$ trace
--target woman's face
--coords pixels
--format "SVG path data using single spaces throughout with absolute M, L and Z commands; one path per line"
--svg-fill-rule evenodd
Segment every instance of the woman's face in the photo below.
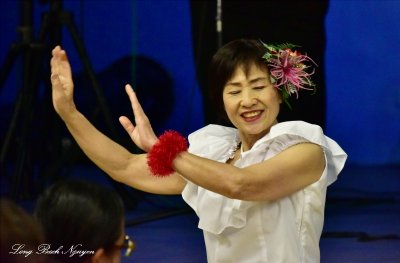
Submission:
M 277 123 L 277 118 L 282 100 L 279 93 L 275 87 L 271 84 L 269 75 L 267 69 L 263 69 L 254 65 L 250 67 L 247 77 L 244 71 L 243 67 L 238 67 L 233 74 L 231 79 L 227 81 L 223 91 L 223 100 L 226 113 L 228 117 L 235 127 L 239 129 L 242 140 L 248 140 L 252 143 L 268 133 L 271 126 Z

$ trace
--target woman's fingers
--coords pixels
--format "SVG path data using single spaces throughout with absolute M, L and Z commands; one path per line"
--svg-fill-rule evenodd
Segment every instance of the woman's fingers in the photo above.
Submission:
M 135 127 L 129 119 L 130 118 L 124 117 L 126 116 L 121 116 L 119 119 L 119 121 L 129 135 L 132 135 L 133 130 L 134 132 Z
M 125 87 L 126 93 L 127 93 L 131 103 L 131 105 L 135 119 L 136 124 L 148 121 L 147 117 L 143 110 L 137 98 L 136 94 L 131 86 L 132 85 L 127 84 Z
M 50 78 L 52 86 L 52 97 L 53 105 L 56 111 L 62 118 L 66 117 L 75 110 L 75 105 L 73 99 L 73 84 L 71 67 L 68 60 L 66 52 L 59 46 L 56 46 L 52 51 L 52 56 L 50 60 L 51 72 Z
M 128 83 L 125 87 L 126 92 L 129 97 L 134 115 L 134 120 L 135 124 L 134 126 L 129 119 L 124 116 L 120 117 L 119 121 L 128 133 L 136 145 L 143 150 L 147 152 L 158 139 L 153 130 L 150 122 L 144 111 L 141 106 L 134 91 Z
M 64 74 L 68 77 L 71 76 L 71 72 L 67 54 L 65 50 L 61 49 L 61 47 L 60 46 L 56 46 L 52 51 L 52 57 L 50 61 L 52 72 L 53 73 Z
M 60 62 L 59 53 L 61 50 L 60 46 L 56 46 L 52 51 L 52 57 L 50 61 L 51 69 L 51 81 L 54 87 L 58 87 L 62 85 L 60 75 Z
M 64 91 L 68 95 L 72 95 L 73 89 L 72 70 L 65 50 L 61 49 L 61 46 L 56 46 L 52 51 L 52 57 L 50 61 L 51 69 L 51 81 L 54 89 L 59 89 Z

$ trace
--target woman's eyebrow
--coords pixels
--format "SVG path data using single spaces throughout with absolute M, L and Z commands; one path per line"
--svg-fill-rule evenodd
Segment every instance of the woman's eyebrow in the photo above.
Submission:
M 269 80 L 265 77 L 258 77 L 260 78 L 256 78 L 249 81 L 252 84 L 257 82 L 260 81 Z M 241 87 L 242 86 L 241 82 L 229 82 L 225 85 Z
M 228 86 L 232 86 L 241 87 L 242 86 L 241 82 L 229 82 L 225 85 Z
M 261 77 L 257 78 L 250 80 L 250 83 L 254 83 L 259 81 L 268 80 L 266 77 Z

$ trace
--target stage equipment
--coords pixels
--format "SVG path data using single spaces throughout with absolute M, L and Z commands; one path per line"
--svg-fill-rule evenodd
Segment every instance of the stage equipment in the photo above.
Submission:
M 20 39 L 11 45 L 0 71 L 0 88 L 2 88 L 10 73 L 16 61 L 21 57 L 22 67 L 21 77 L 22 85 L 18 93 L 10 123 L 5 135 L 1 148 L 0 157 L 1 175 L 8 176 L 11 186 L 11 193 L 15 198 L 33 194 L 34 186 L 38 179 L 31 178 L 37 169 L 32 162 L 33 155 L 29 152 L 32 146 L 32 137 L 41 122 L 46 118 L 44 130 L 49 130 L 54 121 L 61 122 L 54 112 L 51 102 L 50 74 L 49 65 L 51 49 L 62 42 L 62 30 L 64 26 L 71 36 L 81 62 L 93 89 L 96 100 L 104 121 L 112 136 L 117 137 L 117 133 L 111 119 L 111 114 L 101 88 L 97 81 L 93 68 L 71 13 L 63 10 L 63 4 L 62 0 L 40 1 L 41 4 L 49 4 L 49 11 L 43 13 L 41 23 L 37 37 L 34 33 L 33 21 L 34 5 L 33 0 L 19 0 L 20 14 L 20 24 L 17 28 L 21 35 Z M 38 106 L 36 102 L 39 96 L 41 82 L 45 84 L 46 109 L 43 111 L 49 113 L 49 116 L 34 116 Z M 59 139 L 57 143 L 48 138 L 44 138 L 44 143 L 34 154 L 41 154 L 49 147 L 56 147 L 55 144 L 66 144 Z M 10 161 L 10 150 L 13 150 L 14 159 Z M 58 167 L 52 167 L 52 172 L 56 173 Z M 46 172 L 40 171 L 41 177 Z M 62 161 L 55 164 L 61 166 Z M 8 165 L 14 160 L 14 165 Z M 114 186 L 119 184 L 113 181 Z

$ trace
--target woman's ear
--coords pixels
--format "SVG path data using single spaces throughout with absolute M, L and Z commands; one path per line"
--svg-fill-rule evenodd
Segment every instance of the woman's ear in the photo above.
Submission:
M 275 89 L 276 91 L 278 96 L 278 100 L 279 104 L 282 104 L 283 100 L 283 96 L 282 92 L 280 92 L 276 87 Z

